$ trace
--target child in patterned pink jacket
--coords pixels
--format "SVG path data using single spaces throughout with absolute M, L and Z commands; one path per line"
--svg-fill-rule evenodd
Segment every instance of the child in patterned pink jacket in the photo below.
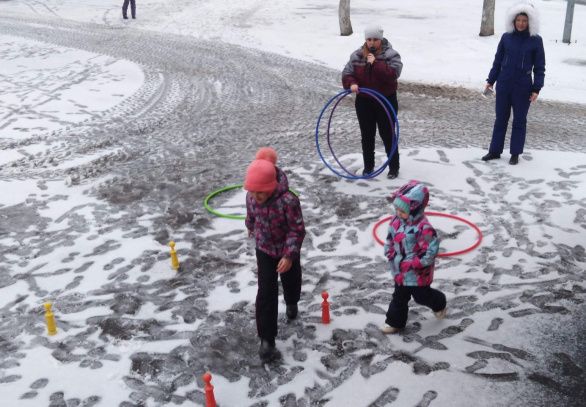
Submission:
M 425 216 L 424 211 L 429 200 L 429 192 L 427 187 L 417 181 L 410 181 L 391 195 L 389 199 L 395 208 L 396 214 L 390 221 L 384 251 L 385 256 L 389 262 L 389 268 L 395 284 L 392 300 L 387 311 L 385 325 L 381 328 L 384 333 L 395 333 L 406 326 L 408 314 L 408 304 L 412 296 L 417 303 L 432 309 L 438 319 L 444 318 L 446 314 L 446 296 L 440 291 L 431 287 L 435 265 L 435 258 L 439 249 L 439 241 L 436 231 Z
M 261 341 L 259 356 L 264 361 L 270 361 L 280 357 L 275 345 L 275 338 L 277 334 L 278 301 L 278 277 L 280 277 L 287 306 L 286 313 L 289 320 L 297 318 L 297 304 L 300 298 L 301 284 L 300 250 L 305 234 L 304 223 L 299 200 L 289 189 L 287 178 L 280 175 L 275 166 L 276 160 L 257 159 L 251 163 L 247 170 L 244 188 L 248 191 L 246 199 L 247 214 L 245 223 L 250 235 L 254 235 L 256 242 L 256 253 L 258 272 L 258 288 L 256 300 L 256 315 L 257 331 Z

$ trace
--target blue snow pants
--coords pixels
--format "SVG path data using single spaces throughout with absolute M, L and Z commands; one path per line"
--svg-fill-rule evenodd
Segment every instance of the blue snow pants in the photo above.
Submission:
M 496 87 L 496 106 L 495 104 L 496 116 L 489 152 L 496 154 L 502 154 L 504 147 L 504 142 L 511 111 L 513 111 L 513 119 L 511 135 L 510 154 L 515 155 L 522 154 L 525 142 L 527 117 L 530 104 L 529 97 L 530 99 L 532 84 L 531 74 L 523 75 L 515 81 L 497 82 Z
M 136 7 L 135 0 L 124 0 L 122 8 L 122 13 L 124 18 L 127 18 L 127 12 L 129 3 L 130 3 L 131 11 L 131 15 L 133 19 L 136 18 Z

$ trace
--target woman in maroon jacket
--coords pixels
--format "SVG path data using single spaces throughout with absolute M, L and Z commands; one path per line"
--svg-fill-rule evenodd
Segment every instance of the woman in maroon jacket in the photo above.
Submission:
M 387 157 L 391 151 L 393 143 L 393 134 L 391 125 L 385 112 L 379 103 L 369 95 L 360 94 L 360 86 L 376 90 L 386 97 L 396 112 L 398 112 L 397 89 L 397 82 L 403 66 L 400 55 L 383 36 L 383 29 L 377 26 L 372 26 L 365 29 L 365 42 L 362 47 L 353 52 L 342 73 L 342 79 L 343 87 L 357 94 L 355 106 L 361 132 L 364 166 L 363 175 L 368 175 L 374 171 L 374 156 L 376 127 L 378 126 L 380 136 L 384 144 Z M 399 155 L 398 146 L 390 161 L 388 178 L 393 179 L 398 176 L 399 168 Z M 395 119 L 391 113 L 393 124 Z

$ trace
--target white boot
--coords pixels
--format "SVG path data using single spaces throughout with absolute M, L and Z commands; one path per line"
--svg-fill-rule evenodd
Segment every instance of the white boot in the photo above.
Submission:
M 381 328 L 381 331 L 386 334 L 392 334 L 396 333 L 400 331 L 400 328 L 396 328 L 389 325 L 385 323 Z
M 446 317 L 447 313 L 447 307 L 442 310 L 435 312 L 434 313 L 435 317 L 440 320 L 444 319 Z

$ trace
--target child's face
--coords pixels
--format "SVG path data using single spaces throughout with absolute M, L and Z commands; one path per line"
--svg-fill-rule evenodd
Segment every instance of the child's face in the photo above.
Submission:
M 398 208 L 396 208 L 396 215 L 400 218 L 404 220 L 407 220 L 409 216 L 409 214 Z
M 272 193 L 270 192 L 254 192 L 250 191 L 251 194 L 258 204 L 262 204 L 266 202 L 270 197 Z

